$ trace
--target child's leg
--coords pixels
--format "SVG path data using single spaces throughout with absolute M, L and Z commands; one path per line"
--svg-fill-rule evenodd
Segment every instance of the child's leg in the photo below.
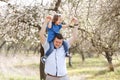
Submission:
M 69 55 L 69 52 L 68 43 L 64 41 L 63 40 L 63 44 L 66 55 L 66 57 L 68 53 Z
M 52 52 L 54 49 L 54 47 L 53 42 L 49 42 L 49 47 L 50 47 L 43 57 L 41 59 L 42 63 L 45 63 L 47 58 Z
M 49 42 L 49 48 L 46 53 L 45 56 L 47 57 L 51 54 L 54 49 L 54 45 L 53 42 Z

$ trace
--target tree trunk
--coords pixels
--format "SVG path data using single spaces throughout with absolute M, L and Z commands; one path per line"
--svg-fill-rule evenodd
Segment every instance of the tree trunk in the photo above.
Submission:
M 112 62 L 112 57 L 107 50 L 106 52 L 105 50 L 106 57 L 109 64 L 109 69 L 110 71 L 114 71 L 114 68 Z
M 82 58 L 82 62 L 86 61 L 85 60 L 85 58 L 83 52 L 83 51 L 80 51 L 80 54 Z
M 5 41 L 0 45 L 0 49 L 5 45 L 6 41 Z
M 69 66 L 72 67 L 72 60 L 70 56 L 69 59 Z
M 72 67 L 72 57 L 69 57 L 69 62 L 68 62 L 70 67 Z M 69 52 L 71 54 L 70 52 L 71 52 L 69 48 Z M 71 55 L 71 56 L 72 56 L 73 55 Z
M 54 11 L 56 11 L 57 12 L 61 2 L 61 0 L 58 0 L 55 5 Z
M 40 68 L 39 66 L 40 72 L 40 80 L 45 80 L 45 76 L 46 78 L 44 71 L 44 66 L 45 66 L 41 61 L 40 59 Z M 41 53 L 40 58 L 41 60 L 41 58 L 44 54 L 44 50 L 41 44 L 40 53 Z

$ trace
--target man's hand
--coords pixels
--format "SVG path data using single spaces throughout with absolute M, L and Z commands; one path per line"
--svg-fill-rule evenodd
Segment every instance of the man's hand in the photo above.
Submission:
M 78 22 L 78 19 L 75 17 L 73 17 L 71 21 L 72 22 L 75 24 L 79 23 Z
M 76 26 L 77 23 L 78 25 L 78 19 L 75 17 L 73 17 L 70 23 L 70 27 Z

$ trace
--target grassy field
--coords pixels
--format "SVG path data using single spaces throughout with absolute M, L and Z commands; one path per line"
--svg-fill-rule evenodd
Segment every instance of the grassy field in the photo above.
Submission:
M 114 59 L 113 62 L 115 69 L 115 71 L 113 72 L 109 72 L 108 68 L 108 64 L 104 57 L 103 56 L 91 58 L 87 58 L 86 57 L 85 62 L 82 62 L 80 57 L 77 53 L 77 55 L 74 55 L 72 59 L 72 67 L 69 67 L 67 62 L 68 73 L 70 78 L 70 80 L 120 80 L 119 77 L 120 79 L 120 65 L 119 60 L 117 60 L 116 58 L 112 58 Z M 32 55 L 25 56 L 25 55 L 7 56 L 7 57 L 3 55 L 0 55 L 0 80 L 39 80 L 39 55 L 35 55 L 31 54 Z M 68 58 L 67 61 L 68 63 Z
M 75 55 L 73 58 L 73 66 L 72 68 L 68 67 L 68 70 L 69 74 L 71 77 L 73 80 L 120 80 L 119 77 L 120 79 L 120 63 L 118 59 L 115 58 L 117 57 L 113 57 L 113 62 L 115 69 L 115 71 L 114 72 L 110 72 L 108 68 L 108 64 L 106 60 L 103 56 L 91 58 L 86 58 L 85 62 L 81 62 L 80 57 L 79 59 L 79 55 Z M 75 79 L 72 78 L 77 78 Z

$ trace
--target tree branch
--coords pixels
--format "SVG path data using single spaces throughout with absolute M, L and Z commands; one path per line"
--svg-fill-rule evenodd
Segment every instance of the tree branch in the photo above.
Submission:
M 56 12 L 60 11 L 58 9 L 60 5 L 61 1 L 62 0 L 58 0 L 55 4 L 55 7 L 52 9 L 46 9 L 44 10 L 49 10 L 50 11 L 51 10 Z
M 61 0 L 58 0 L 55 5 L 54 11 L 56 11 L 57 12 L 61 2 Z

